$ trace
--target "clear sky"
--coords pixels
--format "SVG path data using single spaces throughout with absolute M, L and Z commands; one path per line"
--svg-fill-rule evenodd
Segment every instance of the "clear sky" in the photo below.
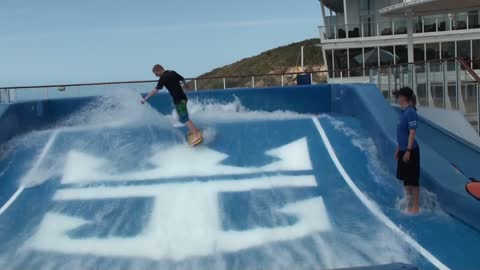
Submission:
M 197 76 L 212 69 L 258 53 L 271 48 L 310 38 L 318 37 L 317 27 L 321 20 L 320 6 L 317 0 L 247 0 L 239 1 L 223 0 L 143 0 L 137 1 L 123 0 L 0 0 L 0 86 L 32 84 L 90 82 L 101 81 L 154 79 L 151 72 L 152 64 L 159 63 L 188 77 Z

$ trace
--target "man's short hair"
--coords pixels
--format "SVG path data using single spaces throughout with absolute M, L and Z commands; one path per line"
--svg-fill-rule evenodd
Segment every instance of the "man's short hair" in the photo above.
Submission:
M 154 72 L 164 70 L 163 66 L 159 64 L 157 64 L 153 66 L 152 71 Z

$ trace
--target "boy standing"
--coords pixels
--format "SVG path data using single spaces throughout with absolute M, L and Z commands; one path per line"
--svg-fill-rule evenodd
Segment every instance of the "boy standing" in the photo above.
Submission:
M 419 204 L 419 191 L 420 165 L 420 149 L 416 139 L 417 120 L 416 103 L 416 97 L 412 89 L 406 87 L 394 92 L 398 103 L 402 109 L 397 127 L 397 137 L 398 145 L 395 153 L 395 157 L 397 160 L 397 178 L 404 182 L 405 189 L 408 200 L 409 207 L 409 211 L 412 215 L 418 213 L 420 209 Z

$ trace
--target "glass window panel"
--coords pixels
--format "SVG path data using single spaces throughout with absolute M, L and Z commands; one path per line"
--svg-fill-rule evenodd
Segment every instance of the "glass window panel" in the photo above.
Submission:
M 480 40 L 473 40 L 472 43 L 473 54 L 472 56 L 473 64 L 473 68 L 476 69 L 480 69 Z
M 405 20 L 396 20 L 394 21 L 395 27 L 395 34 L 406 34 L 407 32 L 407 25 Z
M 448 15 L 443 15 L 445 16 L 441 16 L 437 17 L 438 22 L 437 29 L 439 31 L 448 31 L 452 30 L 450 28 L 451 24 L 450 23 L 450 19 Z
M 414 25 L 414 30 L 413 28 L 414 33 L 422 33 L 423 31 L 423 22 L 422 17 L 418 17 L 417 21 Z
M 360 0 L 360 4 L 359 2 L 360 8 L 360 15 L 362 16 L 369 15 L 373 15 L 376 11 L 374 8 L 374 1 L 372 0 Z
M 364 51 L 364 55 L 365 67 L 378 67 L 379 63 L 378 58 L 378 48 L 374 48 L 373 47 L 369 48 L 365 48 Z
M 436 17 L 430 16 L 428 16 L 424 18 L 424 32 L 436 32 L 437 27 L 436 24 Z
M 382 23 L 378 23 L 379 27 L 379 31 L 380 35 L 391 35 L 393 34 L 392 23 L 390 22 L 380 22 Z
M 349 24 L 348 27 L 348 37 L 351 38 L 357 38 L 361 36 L 360 29 L 361 28 L 360 24 Z
M 363 69 L 362 71 L 363 66 L 363 62 L 362 49 L 360 48 L 356 48 L 354 49 L 350 49 L 349 51 L 350 67 L 351 71 L 350 72 L 350 76 L 363 76 Z
M 341 39 L 346 38 L 346 30 L 345 30 L 346 28 L 344 24 L 339 24 L 335 27 L 337 27 L 337 39 Z
M 365 37 L 376 36 L 376 24 L 374 23 L 373 16 L 361 16 L 361 26 L 363 29 L 363 36 Z
M 426 59 L 427 61 L 432 60 L 436 60 L 440 59 L 440 44 L 438 43 L 427 43 L 426 46 Z
M 414 61 L 417 62 L 421 62 L 425 61 L 425 53 L 424 44 L 415 44 L 414 47 Z
M 457 13 L 455 16 L 455 22 L 454 20 L 455 26 L 454 24 L 454 29 L 457 30 L 467 29 L 467 22 L 466 24 L 467 13 L 465 12 L 460 12 L 462 13 Z
M 333 53 L 332 55 L 332 50 L 326 50 L 325 52 L 327 60 L 326 63 L 327 63 L 327 67 L 329 71 L 329 76 L 332 77 L 333 77 L 333 73 L 330 71 L 334 69 L 332 59 Z
M 406 45 L 399 45 L 395 46 L 395 54 L 397 58 L 397 63 L 401 64 L 406 63 L 408 63 L 408 50 Z
M 393 46 L 386 46 L 380 48 L 380 65 L 382 66 L 393 65 L 394 63 L 394 57 L 393 50 Z
M 441 58 L 443 59 L 454 58 L 455 56 L 455 42 L 453 41 L 451 42 L 443 42 L 442 45 L 442 49 Z
M 446 59 L 455 58 L 455 42 L 453 41 L 451 42 L 445 42 L 441 43 L 442 50 L 441 53 L 441 57 L 442 59 Z M 448 71 L 452 71 L 455 70 L 455 63 L 453 62 L 448 62 L 447 65 L 447 69 Z
M 469 29 L 471 29 L 480 28 L 479 11 L 475 10 L 476 11 L 472 11 L 468 12 L 468 25 Z
M 463 58 L 464 59 L 469 62 L 471 61 L 471 59 L 470 40 L 465 40 L 463 41 L 457 41 L 457 57 Z
M 347 51 L 346 49 L 342 49 L 340 50 L 334 50 L 334 60 L 335 70 L 344 70 L 348 69 L 347 62 Z M 344 72 L 338 71 L 340 72 L 336 72 L 336 77 L 339 76 L 346 77 L 346 73 L 343 71 Z

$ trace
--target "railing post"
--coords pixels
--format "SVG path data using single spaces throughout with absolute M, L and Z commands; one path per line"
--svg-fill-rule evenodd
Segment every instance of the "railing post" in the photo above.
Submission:
M 392 35 L 395 35 L 395 20 L 392 20 Z
M 223 88 L 226 89 L 226 79 L 224 76 L 223 81 Z
M 7 93 L 8 89 L 0 89 L 0 104 L 4 103 L 8 103 L 7 98 L 8 100 L 8 96 Z
M 466 28 L 468 31 L 469 27 L 469 15 L 467 12 L 466 19 Z
M 48 87 L 46 87 L 45 90 L 45 97 L 48 101 L 49 96 L 48 95 Z
M 387 67 L 388 84 L 388 97 L 389 103 L 392 103 L 391 92 L 392 92 L 391 89 L 391 68 L 393 67 L 389 66 L 391 67 Z
M 362 31 L 361 36 L 363 39 L 364 35 L 364 24 L 362 21 L 361 26 L 361 33 Z
M 194 79 L 194 90 L 197 91 L 197 81 L 198 80 Z
M 376 68 L 377 72 L 377 76 L 378 80 L 377 78 L 378 87 L 382 93 L 381 94 L 383 95 L 381 83 L 380 69 L 378 67 Z
M 314 84 L 313 81 L 313 73 L 310 73 L 310 81 L 312 85 Z
M 411 64 L 412 68 L 412 87 L 416 95 L 418 96 L 417 87 L 416 69 L 416 68 L 415 64 Z
M 281 77 L 281 84 L 283 88 L 284 85 L 284 74 L 282 74 Z
M 426 63 L 426 70 L 425 75 L 426 83 L 427 107 L 431 107 L 431 102 L 430 98 L 431 92 L 430 86 L 431 88 L 430 75 L 430 63 Z
M 404 81 L 403 66 L 399 66 L 398 69 L 399 67 L 399 87 L 402 88 L 404 87 Z
M 461 91 L 461 78 L 460 69 L 461 71 L 460 65 L 457 59 L 455 62 L 456 80 L 456 110 L 460 111 L 460 104 L 459 95 L 459 91 Z
M 253 76 L 251 77 L 252 83 L 252 88 L 255 88 L 255 77 Z
M 448 62 L 446 61 L 444 61 L 442 65 L 443 84 L 443 91 L 444 95 L 443 102 L 443 108 L 445 109 L 447 108 L 447 104 L 449 104 L 449 102 L 447 102 L 447 99 L 449 99 L 448 90 Z
M 16 89 L 10 89 L 10 95 L 9 99 L 10 97 L 10 102 L 15 103 L 16 101 Z
M 477 131 L 480 136 L 480 106 L 479 108 L 480 102 L 480 95 L 479 97 L 480 91 L 480 84 L 477 84 L 476 91 L 477 100 L 476 104 L 477 112 Z

